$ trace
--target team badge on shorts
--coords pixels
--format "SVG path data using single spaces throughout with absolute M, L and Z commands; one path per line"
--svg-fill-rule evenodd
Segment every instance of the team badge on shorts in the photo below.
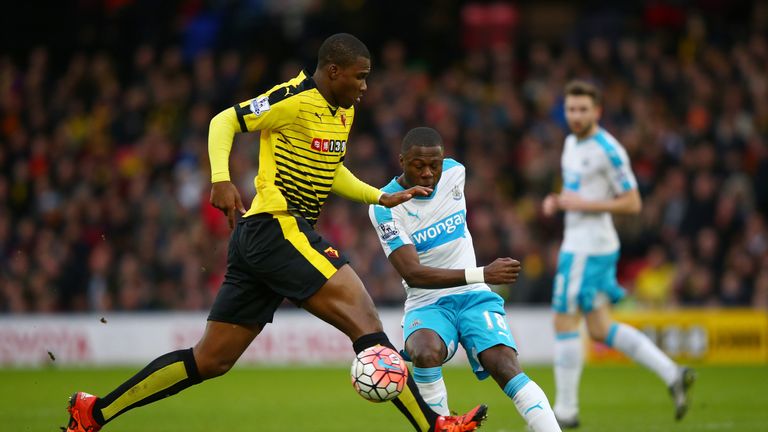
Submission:
M 339 252 L 335 249 L 331 247 L 329 247 L 325 249 L 324 252 L 328 257 L 332 258 L 337 259 L 340 257 Z

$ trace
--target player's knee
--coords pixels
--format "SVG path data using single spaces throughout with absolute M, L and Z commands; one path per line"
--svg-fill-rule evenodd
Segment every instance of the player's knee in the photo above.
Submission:
M 510 379 L 523 372 L 518 360 L 516 351 L 510 347 L 502 345 L 498 345 L 480 353 L 479 359 L 484 369 L 498 382 L 503 386 Z
M 603 330 L 602 328 L 598 327 L 589 327 L 588 330 L 589 335 L 591 339 L 597 342 L 604 342 L 607 337 L 607 330 Z
M 560 333 L 564 333 L 569 332 L 578 331 L 580 323 L 579 317 L 570 314 L 566 314 L 556 313 L 553 320 L 554 327 L 556 332 Z
M 438 340 L 424 338 L 426 339 L 421 339 L 419 343 L 412 343 L 407 346 L 409 356 L 410 356 L 415 366 L 420 367 L 434 367 L 441 366 L 443 363 L 447 354 L 443 344 Z
M 507 362 L 505 363 L 499 363 L 494 365 L 487 369 L 488 372 L 495 381 L 503 388 L 509 380 L 513 378 L 523 372 L 523 371 L 519 364 L 514 364 Z
M 198 372 L 202 379 L 211 379 L 225 374 L 234 366 L 235 362 L 234 360 L 212 358 L 204 356 L 196 356 L 195 360 L 196 360 Z
M 417 349 L 412 354 L 409 350 L 409 354 L 415 366 L 420 367 L 434 367 L 441 366 L 443 362 L 444 357 L 439 350 L 432 350 L 421 348 Z

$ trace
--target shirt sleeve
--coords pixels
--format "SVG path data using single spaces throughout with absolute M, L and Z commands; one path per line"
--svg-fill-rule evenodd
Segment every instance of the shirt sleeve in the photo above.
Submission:
M 367 204 L 378 204 L 380 196 L 383 194 L 380 190 L 360 180 L 342 164 L 336 171 L 331 189 L 333 193 L 350 200 Z
M 371 205 L 369 209 L 369 216 L 374 227 L 381 245 L 387 257 L 393 252 L 399 248 L 407 244 L 413 244 L 403 225 L 397 215 L 393 213 L 392 209 L 379 205 Z
M 295 98 L 284 99 L 270 105 L 270 95 L 263 95 L 251 100 L 240 103 L 217 114 L 211 121 L 209 129 L 208 149 L 211 168 L 211 182 L 230 181 L 228 164 L 234 135 L 239 132 L 247 132 L 259 130 L 279 130 L 293 123 L 299 112 L 299 101 Z
M 228 162 L 234 136 L 237 126 L 237 119 L 234 110 L 230 108 L 219 113 L 211 121 L 209 129 L 208 147 L 209 159 L 211 167 L 211 179 L 212 183 L 230 180 Z
M 268 95 L 262 95 L 251 100 L 240 103 L 234 107 L 238 117 L 238 121 L 241 132 L 246 132 L 260 130 L 279 130 L 293 124 L 299 112 L 300 101 L 298 96 L 284 98 L 281 92 L 290 88 L 284 87 L 275 90 Z
M 608 160 L 607 169 L 608 178 L 611 184 L 611 188 L 615 194 L 619 195 L 631 190 L 637 188 L 637 182 L 632 170 L 630 162 L 626 152 L 620 145 L 603 146 Z
M 637 188 L 637 179 L 635 179 L 635 175 L 632 171 L 632 166 L 629 162 L 629 158 L 626 151 L 621 147 L 616 147 L 616 155 L 608 154 L 609 159 L 611 159 L 610 170 L 613 189 L 616 194 L 621 194 Z

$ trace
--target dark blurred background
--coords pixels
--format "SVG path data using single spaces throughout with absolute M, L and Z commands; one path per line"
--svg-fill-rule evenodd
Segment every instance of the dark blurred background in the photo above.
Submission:
M 542 304 L 549 301 L 563 219 L 542 217 L 539 206 L 546 193 L 559 189 L 559 155 L 566 133 L 560 92 L 570 78 L 590 79 L 605 91 L 603 125 L 626 146 L 645 202 L 641 216 L 616 219 L 623 244 L 618 278 L 632 294 L 624 308 L 665 308 L 681 306 L 768 307 L 768 6 L 760 1 L 568 2 L 297 0 L 196 1 L 84 0 L 67 2 L 14 1 L 0 16 L 0 313 L 124 310 L 205 310 L 211 303 L 223 277 L 228 231 L 224 217 L 207 203 L 210 185 L 206 146 L 208 122 L 218 111 L 255 96 L 307 67 L 314 70 L 316 50 L 324 38 L 339 31 L 354 33 L 372 49 L 373 70 L 350 137 L 347 165 L 363 180 L 380 187 L 400 172 L 397 162 L 400 138 L 412 127 L 426 125 L 440 130 L 450 155 L 467 165 L 468 217 L 480 265 L 503 255 L 522 260 L 524 275 L 516 285 L 496 287 L 510 304 Z M 331 198 L 318 224 L 319 231 L 345 252 L 379 305 L 399 305 L 405 297 L 400 281 L 381 250 L 363 205 Z M 237 137 L 231 160 L 232 177 L 248 203 L 254 194 L 253 178 L 257 170 L 258 136 L 248 133 Z

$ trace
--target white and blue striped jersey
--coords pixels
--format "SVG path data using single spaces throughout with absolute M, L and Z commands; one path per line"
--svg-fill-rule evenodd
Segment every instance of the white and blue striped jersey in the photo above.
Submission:
M 563 184 L 563 192 L 575 192 L 585 199 L 590 201 L 611 199 L 637 187 L 637 183 L 633 173 L 625 150 L 615 138 L 600 127 L 597 133 L 583 140 L 579 140 L 572 134 L 566 138 L 561 160 Z M 592 254 L 607 254 L 619 250 L 619 241 L 610 213 L 566 211 L 564 237 L 561 250 L 565 252 L 572 252 Z
M 371 205 L 368 212 L 386 256 L 405 244 L 414 244 L 422 265 L 436 268 L 461 269 L 476 266 L 476 259 L 471 236 L 466 224 L 466 203 L 464 195 L 465 175 L 465 167 L 454 159 L 446 158 L 443 162 L 443 171 L 440 179 L 429 197 L 416 197 L 409 201 L 390 209 L 379 205 Z M 491 290 L 486 284 L 474 284 L 442 289 L 427 289 L 408 286 L 404 280 L 403 285 L 406 291 L 405 311 L 434 303 L 442 297 L 477 290 Z M 381 190 L 388 193 L 398 192 L 405 189 L 394 179 Z

